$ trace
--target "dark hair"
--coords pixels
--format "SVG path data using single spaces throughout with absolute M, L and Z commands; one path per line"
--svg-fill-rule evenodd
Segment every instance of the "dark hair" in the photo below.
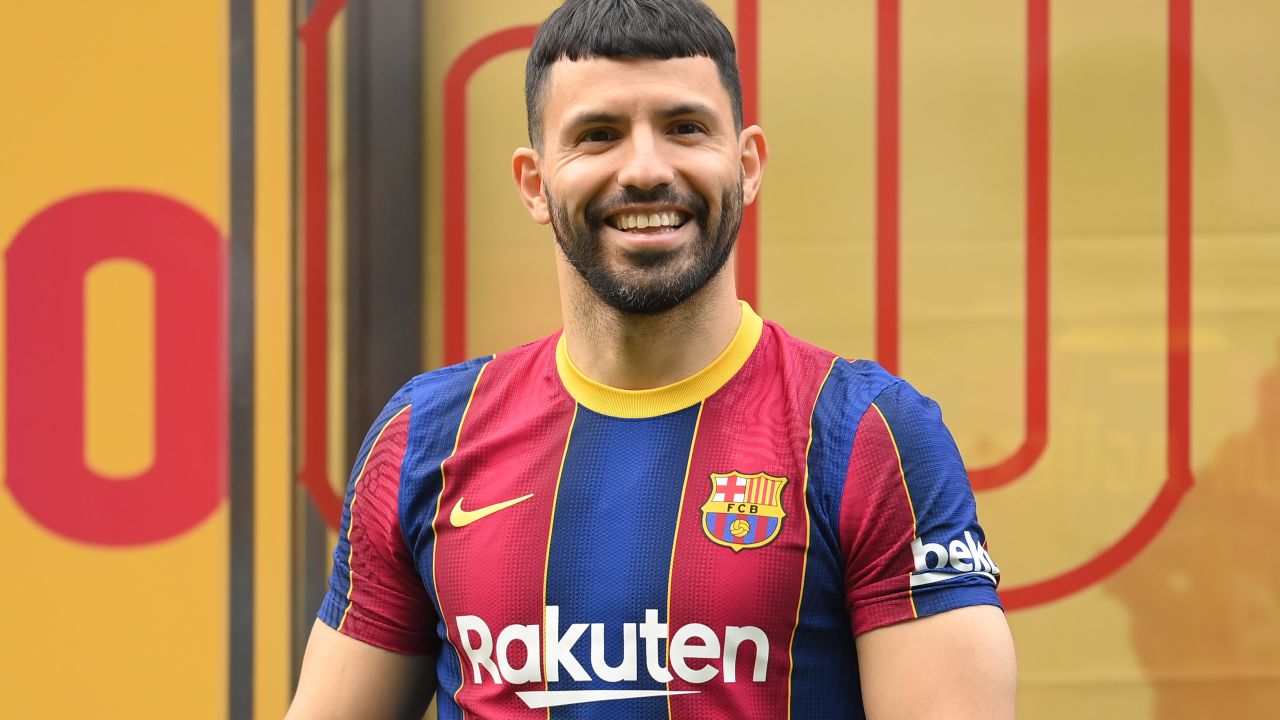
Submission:
M 525 96 L 530 140 L 536 148 L 542 144 L 542 107 L 550 66 L 562 59 L 573 60 L 599 58 L 665 59 L 704 56 L 714 60 L 722 84 L 730 98 L 736 129 L 741 130 L 743 123 L 742 94 L 733 38 L 723 22 L 700 0 L 568 0 L 545 20 L 537 32 L 526 63 Z

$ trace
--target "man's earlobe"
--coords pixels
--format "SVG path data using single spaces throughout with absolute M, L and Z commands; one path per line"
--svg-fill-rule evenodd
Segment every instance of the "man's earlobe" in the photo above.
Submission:
M 753 125 L 743 129 L 740 138 L 740 155 L 742 168 L 743 186 L 743 198 L 744 204 L 751 204 L 758 195 L 763 179 L 764 169 L 768 155 L 767 142 L 763 131 L 759 126 Z
M 550 215 L 543 187 L 544 181 L 539 168 L 539 157 L 537 151 L 530 148 L 521 147 L 516 149 L 512 159 L 513 177 L 522 201 L 533 220 L 540 224 L 550 224 Z

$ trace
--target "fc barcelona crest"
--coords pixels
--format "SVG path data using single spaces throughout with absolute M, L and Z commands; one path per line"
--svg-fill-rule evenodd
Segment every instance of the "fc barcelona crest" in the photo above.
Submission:
M 783 489 L 789 479 L 761 473 L 746 474 L 734 473 L 711 473 L 711 496 L 702 507 L 702 525 L 704 532 L 711 541 L 737 551 L 764 546 L 777 537 L 786 514 L 781 503 Z

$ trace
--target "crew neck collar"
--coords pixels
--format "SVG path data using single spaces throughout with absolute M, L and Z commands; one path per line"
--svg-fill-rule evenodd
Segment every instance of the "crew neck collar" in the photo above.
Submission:
M 756 347 L 763 332 L 763 321 L 745 301 L 740 301 L 742 312 L 738 329 L 729 344 L 719 356 L 700 371 L 682 380 L 657 388 L 638 390 L 619 389 L 598 382 L 586 376 L 573 362 L 569 356 L 565 336 L 561 334 L 556 346 L 556 363 L 559 376 L 566 389 L 579 404 L 604 415 L 622 418 L 645 418 L 663 415 L 687 408 L 704 400 L 722 387 L 740 370 Z

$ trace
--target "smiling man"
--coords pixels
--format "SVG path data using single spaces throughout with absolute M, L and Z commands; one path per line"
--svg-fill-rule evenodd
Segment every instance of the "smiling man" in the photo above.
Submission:
M 763 130 L 744 126 L 733 41 L 724 25 L 699 0 L 570 0 L 543 24 L 528 57 L 526 91 L 531 146 L 513 154 L 514 181 L 533 220 L 552 227 L 565 330 L 538 342 L 414 378 L 391 400 L 364 443 L 348 490 L 331 585 L 310 640 L 291 717 L 419 718 L 434 691 L 442 718 L 664 718 L 710 720 L 736 718 L 1012 718 L 1015 675 L 1012 642 L 994 589 L 1000 572 L 988 554 L 963 466 L 935 404 L 870 361 L 848 361 L 791 337 L 736 298 L 732 259 L 742 211 L 759 193 L 767 153 Z

